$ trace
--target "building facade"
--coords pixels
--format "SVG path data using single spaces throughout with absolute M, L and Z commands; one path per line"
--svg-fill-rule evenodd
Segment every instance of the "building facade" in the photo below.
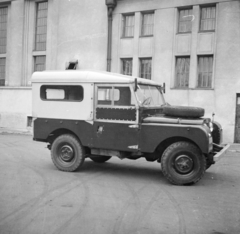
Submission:
M 110 57 L 111 71 L 113 72 L 142 77 L 166 84 L 166 100 L 173 105 L 182 105 L 203 107 L 207 116 L 212 118 L 212 113 L 215 113 L 214 119 L 222 124 L 224 132 L 224 142 L 240 142 L 240 2 L 236 0 L 221 0 L 217 1 L 209 0 L 111 0 L 50 0 L 46 1 L 30 0 L 18 0 L 12 1 L 0 0 L 0 127 L 23 129 L 31 128 L 31 76 L 34 71 L 51 70 L 65 70 L 71 61 L 77 69 L 87 69 L 106 70 L 108 53 L 110 48 Z M 112 27 L 108 27 L 110 21 Z

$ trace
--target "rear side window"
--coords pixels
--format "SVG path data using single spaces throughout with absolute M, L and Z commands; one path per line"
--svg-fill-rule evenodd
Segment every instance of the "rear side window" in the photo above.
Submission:
M 71 86 L 53 85 L 42 85 L 40 89 L 40 96 L 42 100 L 57 101 L 82 101 L 84 96 L 83 87 L 81 86 Z

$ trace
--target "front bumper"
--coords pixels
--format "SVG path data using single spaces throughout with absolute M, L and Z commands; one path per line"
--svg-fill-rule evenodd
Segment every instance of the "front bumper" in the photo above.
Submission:
M 230 146 L 230 144 L 222 145 L 218 145 L 213 143 L 213 152 L 214 150 L 213 160 L 214 164 L 216 162 L 225 155 L 227 151 Z

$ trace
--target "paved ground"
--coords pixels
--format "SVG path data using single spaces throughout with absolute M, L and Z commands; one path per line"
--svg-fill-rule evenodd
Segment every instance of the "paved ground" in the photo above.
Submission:
M 147 162 L 143 159 L 135 161 L 114 158 L 104 164 L 97 164 L 87 159 L 82 170 L 75 173 L 66 173 L 56 170 L 50 158 L 50 153 L 45 144 L 31 141 L 31 135 L 23 135 L 1 134 L 0 139 L 0 233 L 37 234 L 41 233 L 52 234 L 78 233 L 83 234 L 210 234 L 240 234 L 240 149 L 239 145 L 232 146 L 226 157 L 220 160 L 218 164 L 209 169 L 202 180 L 194 186 L 174 186 L 169 184 L 162 175 L 159 164 Z

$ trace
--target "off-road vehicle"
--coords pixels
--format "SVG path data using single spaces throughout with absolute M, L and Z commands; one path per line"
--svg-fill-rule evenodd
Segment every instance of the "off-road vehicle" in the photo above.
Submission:
M 204 109 L 195 107 L 171 106 L 165 100 L 163 95 L 164 87 L 157 83 L 150 80 L 106 72 L 67 70 L 61 71 L 37 72 L 33 74 L 32 81 L 33 119 L 34 117 L 33 137 L 35 141 L 47 142 L 51 153 L 52 161 L 59 170 L 71 172 L 77 170 L 83 165 L 85 158 L 90 158 L 93 162 L 104 163 L 112 157 L 117 157 L 121 159 L 137 159 L 142 157 L 151 162 L 156 161 L 160 163 L 162 171 L 167 180 L 174 184 L 180 185 L 196 183 L 202 178 L 207 168 L 214 164 L 230 145 L 221 146 L 222 132 L 220 124 L 208 118 L 204 118 Z

